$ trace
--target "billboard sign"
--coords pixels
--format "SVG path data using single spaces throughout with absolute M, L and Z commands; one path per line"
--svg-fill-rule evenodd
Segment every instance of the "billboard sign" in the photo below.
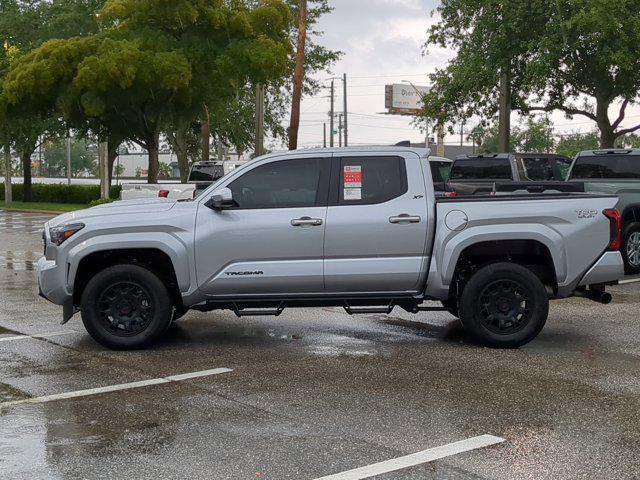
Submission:
M 385 85 L 385 107 L 390 113 L 395 114 L 416 115 L 422 110 L 422 97 L 428 93 L 429 87 L 406 84 L 401 84 Z

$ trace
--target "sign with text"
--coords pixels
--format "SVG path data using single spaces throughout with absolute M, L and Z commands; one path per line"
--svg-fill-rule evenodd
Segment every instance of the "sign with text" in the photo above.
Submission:
M 391 114 L 418 114 L 421 110 L 423 105 L 422 98 L 429 92 L 430 88 L 425 86 L 419 86 L 407 84 L 393 84 L 385 86 L 385 107 Z

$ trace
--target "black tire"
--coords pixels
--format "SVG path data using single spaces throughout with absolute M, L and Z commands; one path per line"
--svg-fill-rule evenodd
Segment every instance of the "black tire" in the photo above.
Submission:
M 621 252 L 623 257 L 625 268 L 625 273 L 629 275 L 635 275 L 640 274 L 640 222 L 632 222 L 625 226 L 622 233 L 622 239 Z
M 140 266 L 128 264 L 120 264 L 105 269 L 97 274 L 88 282 L 81 299 L 81 310 L 83 324 L 92 338 L 102 345 L 112 349 L 122 350 L 143 348 L 149 345 L 163 334 L 170 326 L 173 313 L 173 307 L 170 296 L 164 283 L 151 271 Z
M 549 302 L 547 292 L 539 278 L 528 269 L 514 263 L 494 263 L 481 268 L 471 277 L 465 286 L 459 302 L 460 318 L 467 332 L 477 341 L 483 345 L 495 348 L 516 348 L 528 343 L 538 335 L 544 326 L 548 316 Z

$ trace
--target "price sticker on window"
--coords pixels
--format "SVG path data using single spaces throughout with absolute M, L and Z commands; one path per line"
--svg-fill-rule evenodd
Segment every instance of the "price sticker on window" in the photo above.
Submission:
M 345 188 L 343 198 L 347 201 L 361 200 L 362 198 L 362 189 L 360 188 Z
M 352 188 L 362 188 L 362 166 L 344 166 L 343 176 L 344 186 L 345 189 Z

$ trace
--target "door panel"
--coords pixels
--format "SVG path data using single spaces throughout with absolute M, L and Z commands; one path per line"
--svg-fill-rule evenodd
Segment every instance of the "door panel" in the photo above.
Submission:
M 393 169 L 379 163 L 384 161 L 395 162 L 392 157 L 383 155 L 361 154 L 334 159 L 334 171 L 339 173 L 332 175 L 332 191 L 336 201 L 328 207 L 325 234 L 325 288 L 327 292 L 342 293 L 417 292 L 423 262 L 429 221 L 423 172 L 418 157 L 401 157 L 403 167 L 398 175 Z M 345 169 L 352 172 L 353 166 L 360 167 L 361 192 L 355 193 L 343 190 L 352 188 L 354 175 L 345 176 Z M 404 176 L 405 185 L 398 186 L 392 179 L 396 175 Z M 381 203 L 366 204 L 381 199 Z
M 283 293 L 317 293 L 323 290 L 323 267 L 322 256 L 326 207 L 297 208 L 266 210 L 232 210 L 217 212 L 200 206 L 196 228 L 196 267 L 200 289 L 210 295 L 253 295 Z M 305 216 L 323 220 L 323 226 L 292 226 L 291 221 Z
M 231 188 L 237 207 L 219 211 L 207 208 L 204 204 L 207 199 L 201 199 L 196 222 L 195 249 L 197 279 L 200 290 L 211 296 L 252 296 L 256 295 L 317 293 L 323 291 L 323 249 L 327 207 L 328 179 L 332 160 L 311 155 L 302 155 L 294 158 L 262 160 L 218 186 Z

